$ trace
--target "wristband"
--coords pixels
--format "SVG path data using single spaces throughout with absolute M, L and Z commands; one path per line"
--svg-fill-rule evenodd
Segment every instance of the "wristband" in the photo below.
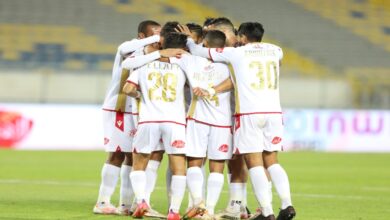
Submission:
M 215 89 L 211 87 L 207 89 L 208 94 L 209 92 L 210 97 L 214 96 L 216 93 Z

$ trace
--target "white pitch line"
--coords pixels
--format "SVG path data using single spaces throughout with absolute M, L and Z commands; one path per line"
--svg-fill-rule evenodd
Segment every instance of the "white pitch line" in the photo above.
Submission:
M 17 184 L 40 185 L 49 185 L 66 186 L 70 186 L 93 187 L 99 187 L 99 182 L 75 181 L 64 181 L 42 180 L 34 180 L 12 179 L 0 179 L 0 184 Z M 309 198 L 315 198 L 334 199 L 357 200 L 368 200 L 366 199 L 374 200 L 378 200 L 378 197 L 352 195 L 330 194 L 323 194 L 301 193 L 292 193 L 292 197 L 293 196 Z M 162 190 L 166 191 L 166 187 L 156 186 L 154 190 Z M 223 190 L 222 193 L 227 194 L 228 192 L 227 190 Z M 387 188 L 378 188 L 381 189 L 389 189 Z

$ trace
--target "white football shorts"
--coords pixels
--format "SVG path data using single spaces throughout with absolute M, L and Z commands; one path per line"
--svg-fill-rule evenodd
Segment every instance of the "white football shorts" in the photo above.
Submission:
M 281 151 L 282 149 L 283 121 L 282 114 L 250 114 L 248 115 L 244 115 L 236 116 L 235 120 L 234 137 L 234 154 L 241 154 L 268 151 L 268 152 Z
M 208 125 L 204 123 L 189 119 L 187 122 L 186 135 L 187 144 L 186 142 L 187 151 L 186 156 L 191 157 L 199 158 L 203 158 L 208 157 L 208 159 L 217 160 L 227 160 L 231 159 L 233 147 L 232 146 L 232 133 L 231 126 L 218 126 Z
M 132 152 L 132 144 L 133 138 L 136 132 L 136 128 L 134 124 L 133 115 L 130 113 L 125 113 L 110 111 L 103 110 L 104 141 L 105 151 L 108 152 Z
M 154 151 L 164 150 L 168 154 L 186 154 L 185 126 L 181 124 L 172 123 L 168 122 L 160 123 L 154 123 L 139 123 L 138 126 L 137 132 L 134 138 L 133 147 L 133 152 L 140 153 L 149 154 Z M 163 148 L 161 148 L 161 140 L 162 144 Z

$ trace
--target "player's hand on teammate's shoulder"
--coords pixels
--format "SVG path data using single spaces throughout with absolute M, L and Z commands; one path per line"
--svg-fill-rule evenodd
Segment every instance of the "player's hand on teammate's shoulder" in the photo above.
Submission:
M 175 57 L 180 58 L 182 54 L 184 54 L 188 53 L 188 52 L 182 49 L 169 48 L 167 49 L 160 50 L 160 53 L 161 57 Z

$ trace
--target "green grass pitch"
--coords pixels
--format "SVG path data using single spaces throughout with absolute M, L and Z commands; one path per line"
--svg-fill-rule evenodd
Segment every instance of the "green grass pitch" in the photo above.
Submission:
M 106 157 L 105 152 L 71 151 L 20 151 L 0 150 L 0 219 L 4 220 L 13 219 L 17 220 L 32 219 L 103 219 L 107 220 L 116 219 L 127 219 L 131 217 L 113 216 L 101 216 L 92 214 L 92 209 L 96 201 L 100 179 L 100 170 Z M 355 154 L 333 153 L 293 152 L 291 153 L 282 153 L 279 158 L 289 175 L 294 205 L 298 213 L 296 220 L 390 220 L 390 154 Z M 155 209 L 165 213 L 167 209 L 165 183 L 166 157 L 160 169 L 157 186 L 152 198 L 152 204 Z M 227 185 L 226 183 L 216 210 L 225 208 L 227 200 Z M 250 209 L 254 211 L 257 204 L 248 183 L 248 201 Z M 274 191 L 274 208 L 277 213 L 279 201 Z M 118 187 L 113 198 L 113 203 L 117 205 L 118 197 Z M 187 198 L 185 198 L 182 208 L 187 205 Z

